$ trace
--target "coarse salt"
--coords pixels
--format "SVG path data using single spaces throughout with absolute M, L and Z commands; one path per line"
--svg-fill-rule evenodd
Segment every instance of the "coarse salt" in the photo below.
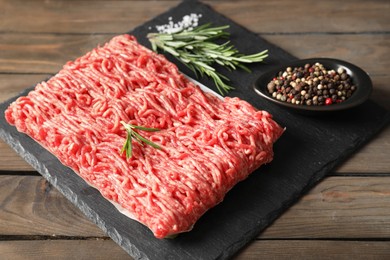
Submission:
M 176 23 L 174 22 L 172 17 L 168 17 L 168 23 L 166 24 L 160 25 L 156 25 L 155 27 L 159 33 L 166 33 L 170 34 L 178 32 L 184 30 L 190 31 L 194 29 L 194 28 L 198 26 L 199 19 L 202 17 L 202 14 L 198 14 L 192 13 L 191 14 L 183 16 L 181 21 L 180 21 Z M 151 27 L 148 28 L 151 29 Z

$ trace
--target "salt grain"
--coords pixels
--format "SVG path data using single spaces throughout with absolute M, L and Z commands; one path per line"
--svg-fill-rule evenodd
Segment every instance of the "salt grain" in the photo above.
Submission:
M 203 16 L 200 14 L 191 13 L 190 15 L 186 15 L 182 17 L 182 20 L 176 23 L 173 22 L 173 18 L 171 17 L 168 18 L 168 23 L 163 25 L 159 25 L 155 26 L 155 27 L 159 33 L 166 33 L 170 34 L 178 32 L 183 30 L 190 31 L 194 29 L 194 28 L 198 26 L 199 19 Z

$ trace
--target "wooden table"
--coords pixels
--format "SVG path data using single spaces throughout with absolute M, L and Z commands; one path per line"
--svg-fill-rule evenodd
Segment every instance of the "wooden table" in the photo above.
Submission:
M 334 259 L 390 259 L 390 128 L 387 127 L 308 193 L 256 239 L 237 255 L 237 259 L 282 259 L 287 258 Z M 77 57 L 113 36 L 127 31 L 176 5 L 178 1 L 169 0 L 165 1 L 26 1 L 0 0 L 0 101 L 4 101 L 26 88 L 58 71 L 65 62 Z M 302 58 L 323 56 L 343 59 L 356 64 L 368 72 L 373 80 L 374 90 L 371 99 L 390 109 L 390 15 L 390 1 L 312 1 L 306 0 L 286 1 L 235 1 L 221 0 L 216 1 L 205 1 L 218 11 L 296 56 Z M 4 143 L 0 140 L 0 259 L 129 259 L 128 255 L 99 229 L 87 219 L 69 202 Z

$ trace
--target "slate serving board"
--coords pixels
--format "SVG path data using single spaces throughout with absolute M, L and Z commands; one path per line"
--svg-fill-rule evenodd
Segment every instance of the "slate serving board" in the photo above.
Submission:
M 122 215 L 93 188 L 89 186 L 69 168 L 63 166 L 55 157 L 26 135 L 17 132 L 15 128 L 7 124 L 3 112 L 16 97 L 0 104 L 0 135 L 8 144 L 83 212 L 135 259 L 228 259 L 254 238 L 332 169 L 360 147 L 390 121 L 389 112 L 380 107 L 370 100 L 352 110 L 324 117 L 310 117 L 291 113 L 266 101 L 253 92 L 252 85 L 257 76 L 271 66 L 295 59 L 293 56 L 216 12 L 206 5 L 193 1 L 184 1 L 176 7 L 157 17 L 130 32 L 137 37 L 140 43 L 150 47 L 145 37 L 156 25 L 166 24 L 169 17 L 178 22 L 184 15 L 192 13 L 202 14 L 201 23 L 212 22 L 216 25 L 229 24 L 233 42 L 242 52 L 251 53 L 268 49 L 270 54 L 265 64 L 259 64 L 251 67 L 253 73 L 233 72 L 229 74 L 233 85 L 237 87 L 228 96 L 237 96 L 248 101 L 258 108 L 265 109 L 273 114 L 276 121 L 286 128 L 286 132 L 275 146 L 275 158 L 272 163 L 259 169 L 229 192 L 223 202 L 206 213 L 197 223 L 192 231 L 181 235 L 174 239 L 157 240 L 146 227 Z M 180 70 L 190 76 L 195 77 L 187 68 L 168 57 L 179 66 Z M 198 80 L 207 86 L 214 86 L 208 79 Z M 28 88 L 18 96 L 27 94 L 32 88 Z

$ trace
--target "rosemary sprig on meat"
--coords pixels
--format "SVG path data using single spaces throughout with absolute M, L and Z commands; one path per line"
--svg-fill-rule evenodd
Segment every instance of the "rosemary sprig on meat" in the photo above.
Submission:
M 222 95 L 227 93 L 234 88 L 226 83 L 230 79 L 215 70 L 214 65 L 218 64 L 230 70 L 236 70 L 236 68 L 240 68 L 250 72 L 249 68 L 243 64 L 249 63 L 262 62 L 268 55 L 268 50 L 249 55 L 241 54 L 230 41 L 220 44 L 214 42 L 216 39 L 229 37 L 230 35 L 226 30 L 230 26 L 211 27 L 211 24 L 204 24 L 192 30 L 181 30 L 177 32 L 169 33 L 149 33 L 147 37 L 151 43 L 153 50 L 157 52 L 159 48 L 171 54 L 188 67 L 197 75 L 203 76 L 206 75 L 211 78 Z
M 125 142 L 121 150 L 121 154 L 123 154 L 123 152 L 126 152 L 126 158 L 131 158 L 132 156 L 133 143 L 132 145 L 133 138 L 134 139 L 142 145 L 146 144 L 151 146 L 157 149 L 161 149 L 162 148 L 158 145 L 147 139 L 142 136 L 137 132 L 134 130 L 139 130 L 151 132 L 155 132 L 160 130 L 161 129 L 153 128 L 149 128 L 125 123 L 124 121 L 119 122 L 123 125 L 127 133 L 126 141 Z

